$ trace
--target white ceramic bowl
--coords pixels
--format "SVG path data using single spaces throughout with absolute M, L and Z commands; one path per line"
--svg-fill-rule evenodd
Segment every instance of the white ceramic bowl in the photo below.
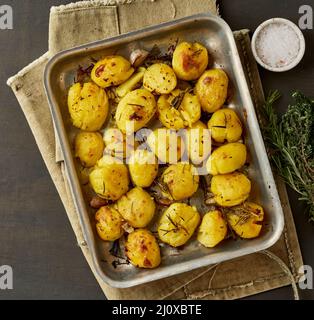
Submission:
M 251 44 L 254 57 L 261 66 L 268 70 L 276 72 L 281 72 L 290 70 L 296 66 L 300 62 L 304 55 L 305 51 L 305 40 L 300 28 L 292 22 L 286 19 L 280 18 L 272 18 L 262 23 L 256 30 L 253 35 L 252 42 Z M 284 56 L 287 52 L 276 52 L 277 48 L 283 50 L 285 46 L 289 46 L 290 49 L 295 50 L 293 57 Z M 284 32 L 283 28 L 290 33 L 290 39 L 288 39 L 288 34 L 286 39 L 280 38 L 279 32 Z M 271 41 L 271 36 L 274 36 L 274 40 L 279 42 L 274 41 L 272 48 L 263 48 L 267 41 Z M 271 58 L 279 59 L 280 63 L 270 62 Z M 268 53 L 268 56 L 262 56 L 261 52 Z M 298 38 L 298 42 L 292 41 Z M 296 37 L 292 40 L 291 36 Z M 289 61 L 285 61 L 285 59 L 290 59 Z M 282 58 L 279 57 L 282 53 Z

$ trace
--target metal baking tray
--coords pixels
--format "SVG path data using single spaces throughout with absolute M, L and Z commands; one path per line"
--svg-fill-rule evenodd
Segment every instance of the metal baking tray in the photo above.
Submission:
M 151 27 L 112 38 L 95 42 L 59 53 L 49 61 L 45 70 L 44 81 L 46 91 L 68 174 L 69 183 L 75 206 L 79 215 L 84 236 L 93 260 L 94 268 L 100 277 L 110 286 L 120 288 L 126 288 L 175 275 L 202 267 L 256 252 L 270 247 L 278 240 L 282 232 L 284 224 L 283 212 L 254 109 L 232 32 L 226 22 L 220 18 L 209 14 L 200 14 Z M 197 41 L 205 45 L 213 57 L 214 66 L 222 68 L 227 72 L 234 88 L 234 94 L 228 106 L 235 109 L 240 116 L 245 128 L 246 136 L 245 140 L 252 161 L 249 167 L 249 175 L 252 182 L 252 191 L 250 199 L 259 203 L 265 208 L 266 220 L 260 237 L 252 240 L 227 240 L 211 250 L 201 246 L 195 239 L 191 239 L 183 250 L 172 249 L 167 246 L 161 248 L 163 258 L 161 266 L 152 270 L 138 269 L 130 265 L 121 265 L 115 268 L 112 264 L 112 258 L 109 252 L 111 244 L 101 241 L 95 233 L 94 220 L 94 213 L 86 203 L 76 172 L 72 149 L 72 142 L 75 131 L 71 125 L 68 113 L 66 100 L 67 90 L 72 83 L 79 66 L 87 66 L 91 64 L 91 57 L 98 59 L 106 55 L 119 54 L 128 57 L 133 50 L 139 48 L 150 50 L 155 44 L 165 51 L 175 39 L 183 40 L 192 42 Z

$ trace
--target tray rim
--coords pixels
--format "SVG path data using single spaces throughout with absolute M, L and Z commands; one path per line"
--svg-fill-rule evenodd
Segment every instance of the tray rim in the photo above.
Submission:
M 176 275 L 199 268 L 240 257 L 267 249 L 276 243 L 282 234 L 284 226 L 284 218 L 281 204 L 264 143 L 248 86 L 244 73 L 233 34 L 228 24 L 221 18 L 209 13 L 202 13 L 159 24 L 106 39 L 92 42 L 59 52 L 49 59 L 44 71 L 44 86 L 56 132 L 59 139 L 62 152 L 70 189 L 74 204 L 77 211 L 84 238 L 86 242 L 92 257 L 93 266 L 98 276 L 106 283 L 110 286 L 116 288 L 127 288 Z M 61 60 L 70 55 L 76 54 L 101 47 L 108 47 L 116 45 L 131 37 L 145 38 L 167 28 L 181 23 L 188 22 L 199 21 L 200 20 L 212 20 L 221 25 L 228 39 L 231 48 L 232 54 L 238 69 L 239 74 L 236 76 L 237 80 L 241 80 L 241 89 L 245 95 L 253 112 L 253 119 L 257 125 L 256 132 L 259 141 L 253 143 L 260 143 L 263 150 L 261 155 L 262 159 L 265 163 L 266 169 L 273 192 L 273 198 L 280 212 L 277 212 L 277 228 L 269 239 L 254 247 L 238 249 L 232 252 L 228 252 L 228 257 L 224 258 L 216 257 L 217 253 L 211 254 L 194 260 L 192 265 L 187 266 L 187 262 L 181 262 L 167 267 L 159 273 L 157 272 L 153 275 L 148 274 L 140 278 L 131 279 L 119 281 L 111 278 L 100 267 L 93 241 L 91 235 L 92 231 L 90 221 L 85 221 L 86 219 L 82 211 L 86 209 L 86 204 L 83 200 L 82 192 L 75 169 L 73 158 L 59 107 L 54 101 L 52 91 L 50 80 L 50 76 L 54 66 Z

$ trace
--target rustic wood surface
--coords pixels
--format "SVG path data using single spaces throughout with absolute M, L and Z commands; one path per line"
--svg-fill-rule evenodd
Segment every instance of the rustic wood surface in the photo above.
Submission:
M 12 265 L 14 272 L 14 291 L 0 291 L 0 300 L 7 299 L 103 299 L 104 297 L 87 265 L 77 245 L 66 215 L 36 146 L 35 142 L 18 104 L 10 88 L 5 85 L 7 78 L 38 57 L 47 50 L 48 34 L 48 14 L 50 6 L 73 2 L 64 0 L 2 0 L 0 4 L 10 4 L 14 9 L 14 30 L 0 31 L 0 47 L 1 51 L 0 70 L 0 151 L 0 265 Z M 299 18 L 298 10 L 301 5 L 311 2 L 302 0 L 239 0 L 229 1 L 220 1 L 221 14 L 234 30 L 244 28 L 254 29 L 263 21 L 272 17 L 285 17 L 297 23 Z M 295 89 L 300 89 L 306 94 L 314 96 L 314 60 L 312 56 L 314 49 L 314 30 L 304 31 L 307 46 L 306 54 L 300 65 L 291 71 L 283 73 L 273 73 L 260 69 L 265 92 L 271 89 L 278 89 L 286 94 L 279 105 L 279 111 L 284 111 L 289 101 L 289 92 Z M 308 224 L 305 206 L 298 201 L 295 193 L 288 190 L 305 264 L 314 265 L 313 243 L 314 239 L 314 225 Z M 247 299 L 292 299 L 291 288 L 283 288 L 254 296 Z M 302 299 L 314 299 L 314 290 L 301 291 Z

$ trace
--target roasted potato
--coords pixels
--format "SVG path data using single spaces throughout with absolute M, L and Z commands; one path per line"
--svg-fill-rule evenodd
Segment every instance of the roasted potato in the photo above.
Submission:
M 164 126 L 170 129 L 178 130 L 187 126 L 191 127 L 193 123 L 199 120 L 201 115 L 201 107 L 197 97 L 191 93 L 182 91 L 177 88 L 168 95 L 163 95 L 158 99 L 157 106 L 159 120 L 161 121 Z
M 137 89 L 127 94 L 119 103 L 117 109 L 115 118 L 118 128 L 124 133 L 130 134 L 137 131 L 142 128 L 151 120 L 154 115 L 156 111 L 156 102 L 154 96 L 150 92 L 145 89 Z
M 132 155 L 129 160 L 129 168 L 130 174 L 132 181 L 136 186 L 144 188 L 149 187 L 154 181 L 158 173 L 158 162 L 154 154 L 147 150 L 141 149 L 137 149 Z
M 203 111 L 207 112 L 212 113 L 216 111 L 221 108 L 225 101 L 227 97 L 227 93 L 229 80 L 225 72 L 221 69 L 212 69 L 204 72 L 202 76 L 199 79 L 195 87 L 196 93 L 202 107 Z
M 110 128 L 105 131 L 104 136 L 104 140 L 106 148 L 105 147 L 105 152 L 110 155 L 114 157 L 121 158 L 129 158 L 134 151 L 138 146 L 138 142 L 136 141 L 135 140 L 133 135 L 129 135 L 127 136 L 121 132 L 118 128 Z
M 160 128 L 153 131 L 147 138 L 147 142 L 151 150 L 161 162 L 166 163 L 176 163 L 180 160 L 185 148 L 183 139 L 177 135 L 175 131 L 168 129 L 164 128 Z
M 108 56 L 103 59 L 97 62 L 93 68 L 91 74 L 91 78 L 96 84 L 102 88 L 106 88 L 112 86 L 116 86 L 121 84 L 130 78 L 134 72 L 134 68 L 132 68 L 130 62 L 121 56 Z
M 122 237 L 124 230 L 122 226 L 124 222 L 122 217 L 117 210 L 109 206 L 105 206 L 100 208 L 97 212 L 95 216 L 96 224 L 96 229 L 99 236 L 102 240 L 107 241 L 114 241 Z
M 161 218 L 158 227 L 158 233 L 160 240 L 174 247 L 178 247 L 183 245 L 190 239 L 198 225 L 200 221 L 200 216 L 196 208 L 183 203 L 174 203 L 167 209 L 166 209 Z
M 246 146 L 241 143 L 229 143 L 222 146 L 213 151 L 207 162 L 206 166 L 209 174 L 214 175 L 230 173 L 240 168 L 245 164 L 247 156 Z
M 144 88 L 145 88 L 151 92 L 159 95 L 163 94 L 167 94 L 174 90 L 177 84 L 177 79 L 175 74 L 172 68 L 166 64 L 162 63 L 157 63 L 150 66 L 146 71 L 144 75 L 143 84 Z
M 203 218 L 198 232 L 197 239 L 200 243 L 206 247 L 211 248 L 215 247 L 218 244 L 226 237 L 228 229 L 227 228 L 227 224 L 222 214 L 219 210 L 213 210 L 205 214 Z
M 122 196 L 118 201 L 116 205 L 117 209 L 122 216 L 132 227 L 137 228 L 142 228 L 147 226 L 150 222 L 154 216 L 156 207 L 153 198 L 145 191 L 139 187 L 135 187 L 129 191 L 126 195 Z
M 124 194 L 128 191 L 129 187 L 129 182 L 128 169 L 123 163 L 118 161 L 117 159 L 110 156 L 106 155 L 98 161 L 96 166 L 90 174 L 90 183 L 94 191 L 102 198 L 114 201 L 117 200 Z
M 165 188 L 166 191 L 163 191 L 163 195 L 167 198 L 174 200 L 181 200 L 186 199 L 190 197 L 197 191 L 199 184 L 199 177 L 196 168 L 192 165 L 185 163 L 178 163 L 170 166 L 165 170 L 161 178 L 161 183 Z
M 206 48 L 200 44 L 195 42 L 196 43 L 181 42 L 176 48 L 173 55 L 172 65 L 175 72 L 178 78 L 186 81 L 197 80 L 203 73 L 206 69 L 208 65 L 208 53 Z
M 142 268 L 146 268 L 150 269 L 158 267 L 160 265 L 161 261 L 160 249 L 156 239 L 151 232 L 145 229 L 138 229 L 131 233 L 130 233 L 127 239 L 125 247 L 125 251 L 126 255 L 132 264 L 137 267 Z
M 211 151 L 211 136 L 209 131 L 206 125 L 200 121 L 195 122 L 187 131 L 186 140 L 186 145 L 189 157 L 193 164 L 199 164 L 203 162 L 209 155 Z
M 211 131 L 211 135 L 214 140 L 221 143 L 226 142 L 224 141 L 231 142 L 237 142 L 241 138 L 242 132 L 242 124 L 235 111 L 231 109 L 224 108 L 219 110 L 214 113 L 208 123 L 208 127 Z
M 251 190 L 251 183 L 249 179 L 243 174 L 238 172 L 233 173 L 213 176 L 211 182 L 211 191 L 214 195 L 214 199 L 217 204 L 224 207 L 229 207 L 237 205 L 243 203 L 248 197 Z
M 80 161 L 83 166 L 88 168 L 94 166 L 97 162 L 103 155 L 104 147 L 104 142 L 102 137 L 100 133 L 92 132 L 80 132 L 75 139 L 75 155 Z
M 72 122 L 74 126 L 85 131 L 96 131 L 100 130 L 104 123 L 107 117 L 109 108 L 109 101 L 106 92 L 95 84 L 91 82 L 87 82 L 82 86 L 79 82 L 71 86 L 68 93 L 68 108 L 71 118 Z
M 264 211 L 262 207 L 254 203 L 250 202 L 244 202 L 242 205 L 232 208 L 228 211 L 227 215 L 227 219 L 230 226 L 235 232 L 238 235 L 242 238 L 249 239 L 253 238 L 258 237 L 262 228 L 262 223 L 264 219 Z

